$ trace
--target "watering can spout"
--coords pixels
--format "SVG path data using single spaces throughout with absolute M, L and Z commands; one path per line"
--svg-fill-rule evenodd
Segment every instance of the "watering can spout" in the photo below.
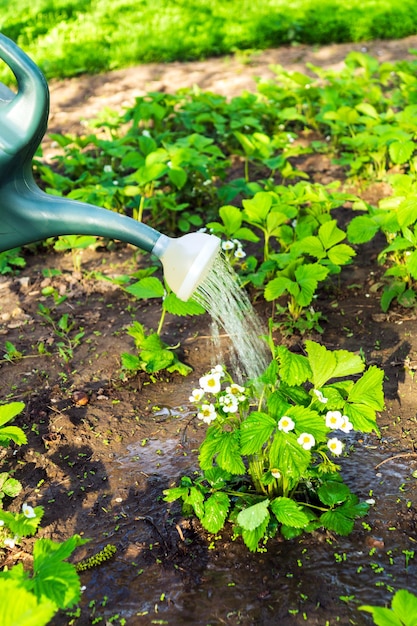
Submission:
M 59 235 L 92 235 L 121 240 L 154 254 L 161 260 L 168 285 L 180 299 L 188 300 L 206 276 L 219 252 L 220 240 L 215 236 L 203 233 L 192 233 L 176 239 L 170 238 L 152 228 L 133 219 L 96 206 L 45 193 L 37 186 L 32 173 L 32 160 L 46 130 L 49 112 L 49 91 L 44 76 L 37 67 L 10 39 L 0 33 L 0 58 L 6 62 L 15 75 L 18 89 L 17 94 L 0 83 L 0 252 L 16 247 Z

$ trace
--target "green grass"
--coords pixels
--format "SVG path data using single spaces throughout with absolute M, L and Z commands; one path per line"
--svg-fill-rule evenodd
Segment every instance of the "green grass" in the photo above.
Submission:
M 314 44 L 368 40 L 376 38 L 401 38 L 417 32 L 417 3 L 413 0 L 352 0 L 346 5 L 345 0 L 201 0 L 19 0 L 18 8 L 8 0 L 0 0 L 0 31 L 17 42 L 40 66 L 47 78 L 72 76 L 84 73 L 95 73 L 140 63 L 192 60 L 228 54 L 238 50 L 264 49 L 294 42 Z M 0 79 L 5 80 L 5 74 L 0 74 Z

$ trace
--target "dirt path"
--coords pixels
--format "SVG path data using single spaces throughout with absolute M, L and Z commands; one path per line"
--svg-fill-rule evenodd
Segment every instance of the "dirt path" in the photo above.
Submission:
M 271 66 L 279 64 L 290 70 L 305 72 L 307 63 L 337 70 L 342 69 L 344 59 L 350 51 L 364 51 L 386 62 L 416 58 L 409 50 L 417 48 L 417 35 L 396 41 L 386 41 L 378 40 L 364 44 L 342 44 L 325 46 L 320 48 L 304 45 L 290 46 L 247 55 L 240 54 L 232 57 L 216 58 L 197 62 L 142 65 L 94 76 L 84 76 L 63 81 L 50 81 L 51 108 L 49 132 L 78 133 L 84 131 L 81 121 L 94 118 L 105 106 L 119 111 L 123 106 L 130 106 L 136 97 L 141 96 L 150 91 L 174 92 L 181 88 L 194 86 L 229 97 L 239 95 L 243 90 L 256 90 L 256 78 L 270 78 L 274 76 Z

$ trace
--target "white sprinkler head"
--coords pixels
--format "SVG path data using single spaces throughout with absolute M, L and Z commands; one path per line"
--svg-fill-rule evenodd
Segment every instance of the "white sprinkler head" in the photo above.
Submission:
M 203 281 L 209 272 L 220 250 L 220 239 L 216 236 L 200 232 L 187 234 L 179 238 L 173 239 L 161 234 L 152 251 L 162 262 L 165 278 L 172 291 L 183 301 L 187 301 Z

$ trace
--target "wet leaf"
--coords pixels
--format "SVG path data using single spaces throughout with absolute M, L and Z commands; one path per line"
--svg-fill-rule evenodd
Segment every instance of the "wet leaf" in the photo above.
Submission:
M 300 385 L 310 378 L 312 374 L 308 359 L 303 355 L 293 353 L 284 346 L 279 346 L 277 353 L 280 366 L 279 369 L 280 378 L 285 381 L 289 385 Z
M 248 507 L 244 509 L 238 514 L 237 519 L 238 524 L 244 529 L 247 530 L 252 531 L 263 524 L 265 520 L 269 518 L 269 513 L 268 508 L 270 500 L 266 499 L 258 503 Z
M 0 623 L 4 626 L 46 626 L 57 611 L 57 606 L 53 601 L 45 597 L 39 599 L 32 593 L 25 589 L 20 581 L 13 579 L 1 580 L 0 589 Z M 10 601 L 12 597 L 14 601 Z
M 292 433 L 285 433 L 278 431 L 275 435 L 270 449 L 269 458 L 271 467 L 275 467 L 285 471 L 286 478 L 295 484 L 306 470 L 311 460 L 311 453 L 303 448 L 297 443 L 296 436 Z
M 27 443 L 27 438 L 25 434 L 21 428 L 14 426 L 9 426 L 0 428 L 0 445 L 7 446 L 12 439 L 16 444 L 21 445 Z
M 204 504 L 204 515 L 200 518 L 203 525 L 209 532 L 216 533 L 224 526 L 230 504 L 230 500 L 226 493 L 220 492 L 216 492 L 207 499 Z
M 323 440 L 327 433 L 328 429 L 322 416 L 315 411 L 301 406 L 293 406 L 285 413 L 295 421 L 295 431 L 298 435 L 303 432 L 307 432 L 314 436 L 315 440 L 318 441 Z
M 131 285 L 125 289 L 130 294 L 137 298 L 141 298 L 145 299 L 150 298 L 158 298 L 163 297 L 165 293 L 165 289 L 162 283 L 158 278 L 149 276 L 151 277 L 146 277 Z
M 25 408 L 25 404 L 22 402 L 13 402 L 8 404 L 0 406 L 0 426 L 8 422 L 17 415 Z
M 188 492 L 183 497 L 184 503 L 192 506 L 197 516 L 200 518 L 204 515 L 204 496 L 200 489 L 194 486 L 191 486 Z
M 22 484 L 17 480 L 13 478 L 8 478 L 2 486 L 1 488 L 5 495 L 9 496 L 10 497 L 15 497 L 21 492 L 22 488 Z
M 290 527 L 299 528 L 304 528 L 309 523 L 309 519 L 300 506 L 292 499 L 284 497 L 276 497 L 271 503 L 271 509 L 280 523 Z
M 348 400 L 350 402 L 363 404 L 378 411 L 384 410 L 384 405 L 383 382 L 384 372 L 376 366 L 371 366 L 355 384 L 349 393 Z
M 257 550 L 259 542 L 264 536 L 269 523 L 270 517 L 269 512 L 264 520 L 259 526 L 252 530 L 242 529 L 242 537 L 246 546 L 247 546 L 250 551 L 254 552 Z
M 316 388 L 320 389 L 326 382 L 332 378 L 346 376 L 362 372 L 364 368 L 364 364 L 360 356 L 345 350 L 341 350 L 331 351 L 316 342 L 307 340 L 305 344 L 310 366 L 313 372 L 313 383 Z
M 417 596 L 404 589 L 400 589 L 395 594 L 392 600 L 392 609 L 381 607 L 366 605 L 360 606 L 359 610 L 368 612 L 373 615 L 374 623 L 378 626 L 417 626 Z
M 181 300 L 173 293 L 169 293 L 165 299 L 163 303 L 164 308 L 167 312 L 178 316 L 199 315 L 204 313 L 205 311 L 203 307 L 195 301 L 191 299 L 186 302 Z
M 268 441 L 273 432 L 277 427 L 277 422 L 266 413 L 253 411 L 241 425 L 241 454 L 246 455 L 260 453 L 264 444 Z
M 318 490 L 318 495 L 321 501 L 325 504 L 329 506 L 333 506 L 341 503 L 345 501 L 351 494 L 350 489 L 343 482 L 335 481 L 326 481 Z

